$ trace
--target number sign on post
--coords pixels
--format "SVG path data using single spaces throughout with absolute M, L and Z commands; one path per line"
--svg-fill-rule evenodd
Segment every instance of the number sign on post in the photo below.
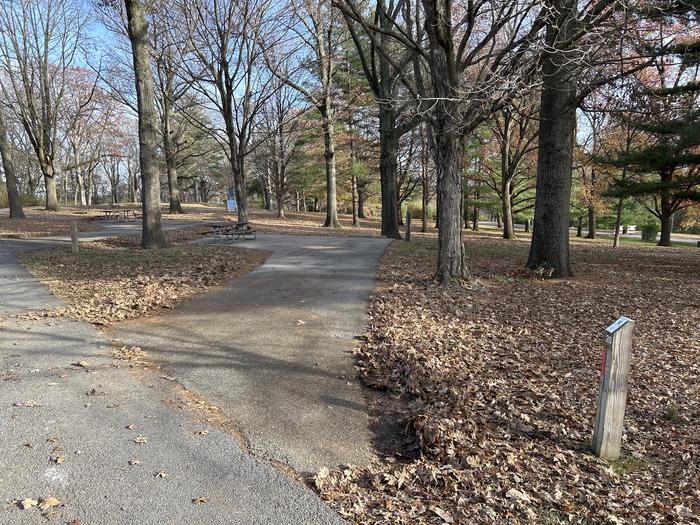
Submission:
M 613 460 L 619 457 L 621 448 L 623 425 L 628 386 L 628 378 L 630 369 L 631 345 L 635 322 L 625 317 L 621 317 L 605 329 L 605 349 L 602 356 L 601 375 L 593 442 L 595 455 L 604 459 Z

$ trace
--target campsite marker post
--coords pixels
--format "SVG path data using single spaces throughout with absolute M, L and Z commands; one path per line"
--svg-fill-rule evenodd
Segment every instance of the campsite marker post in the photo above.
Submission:
M 628 380 L 630 368 L 632 338 L 635 325 L 634 321 L 625 317 L 621 317 L 605 329 L 605 343 L 606 347 L 603 353 L 601 367 L 601 379 L 594 431 L 593 444 L 595 454 L 599 457 L 610 460 L 617 459 L 620 455 L 624 417 L 628 387 Z

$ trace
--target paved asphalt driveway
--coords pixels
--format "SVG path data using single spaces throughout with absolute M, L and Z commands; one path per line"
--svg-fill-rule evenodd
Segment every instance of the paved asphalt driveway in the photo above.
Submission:
M 368 462 L 372 456 L 369 423 L 362 390 L 354 376 L 352 350 L 357 335 L 362 333 L 366 315 L 366 301 L 372 289 L 378 260 L 388 244 L 387 240 L 378 238 L 289 236 L 263 234 L 255 241 L 235 241 L 238 246 L 270 250 L 272 254 L 263 266 L 218 290 L 199 297 L 154 321 L 125 323 L 114 330 L 114 336 L 128 344 L 139 346 L 160 362 L 184 385 L 222 408 L 239 426 L 256 455 L 286 463 L 301 472 L 315 472 L 322 466 Z
M 21 319 L 14 315 L 58 302 L 15 261 L 14 252 L 45 245 L 45 241 L 0 241 L 0 315 L 8 316 L 0 322 L 0 502 L 52 496 L 62 501 L 52 521 L 62 524 L 77 518 L 82 524 L 339 524 L 344 522 L 313 493 L 259 457 L 277 458 L 305 471 L 337 461 L 361 461 L 370 457 L 368 423 L 359 386 L 354 380 L 350 351 L 364 319 L 364 303 L 371 288 L 376 262 L 387 243 L 378 239 L 285 237 L 266 235 L 245 245 L 274 250 L 266 265 L 225 287 L 196 299 L 156 323 L 130 323 L 118 328 L 119 335 L 151 350 L 181 383 L 219 405 L 239 424 L 258 457 L 241 449 L 236 438 L 182 408 L 175 393 L 177 382 L 146 371 L 136 371 L 113 359 L 109 338 L 86 323 L 62 319 Z M 26 511 L 10 505 L 0 507 L 0 524 L 33 524 L 46 522 L 37 507 Z

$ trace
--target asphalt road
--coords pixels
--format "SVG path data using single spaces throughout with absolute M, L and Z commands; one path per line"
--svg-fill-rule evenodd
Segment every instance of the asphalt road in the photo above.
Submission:
M 388 240 L 375 238 L 288 236 L 263 234 L 255 241 L 235 241 L 238 246 L 265 249 L 273 252 L 264 265 L 220 289 L 197 298 L 154 321 L 125 323 L 115 329 L 114 336 L 128 344 L 140 346 L 189 389 L 199 393 L 224 410 L 236 422 L 256 455 L 284 463 L 301 472 L 315 472 L 323 466 L 369 462 L 372 458 L 372 436 L 362 388 L 354 376 L 352 350 L 366 320 L 366 301 L 372 289 L 378 260 L 388 244 Z
M 109 338 L 86 323 L 62 319 L 26 318 L 30 311 L 59 303 L 15 261 L 14 251 L 46 246 L 46 241 L 0 241 L 0 308 L 6 317 L 0 324 L 0 503 L 54 496 L 62 505 L 47 510 L 53 522 L 109 525 L 126 524 L 154 525 L 192 523 L 215 524 L 340 524 L 344 521 L 305 486 L 239 446 L 239 440 L 194 410 L 170 375 L 138 369 L 114 358 Z M 352 327 L 342 325 L 346 321 L 360 322 L 363 314 L 357 309 L 373 278 L 359 274 L 372 268 L 370 264 L 352 269 L 344 265 L 335 270 L 353 272 L 359 284 L 339 293 L 337 308 L 344 312 L 334 325 L 324 311 L 332 306 L 329 299 L 313 300 L 307 316 L 287 315 L 306 319 L 312 327 L 322 316 L 329 325 L 314 329 L 330 336 L 324 348 L 337 350 L 352 338 Z M 306 345 L 297 347 L 299 365 L 291 354 L 287 363 L 261 354 L 258 368 L 276 369 L 278 393 L 270 396 L 270 414 L 261 414 L 260 433 L 276 435 L 279 429 L 264 430 L 275 421 L 271 411 L 280 406 L 272 402 L 285 394 L 291 383 L 285 377 L 286 369 L 296 373 L 310 365 L 303 363 Z M 0 524 L 16 525 L 44 523 L 45 519 L 36 507 L 26 510 L 9 503 L 0 507 Z M 333 399 L 325 400 L 328 405 L 361 400 L 357 386 L 340 389 L 340 381 L 328 377 Z M 251 329 L 263 337 L 266 323 L 274 324 L 275 309 L 255 312 L 264 317 Z M 352 375 L 349 354 L 341 354 L 341 360 L 325 372 Z M 258 285 L 275 284 L 275 259 L 269 259 L 272 264 L 257 271 L 265 276 Z M 266 296 L 271 300 L 278 292 L 247 288 L 247 295 L 254 302 Z M 226 378 L 226 358 L 213 379 L 225 381 L 219 390 L 236 382 Z M 227 304 L 224 298 L 201 298 L 212 312 Z M 320 253 L 339 250 L 328 237 L 328 245 L 309 248 Z M 313 377 L 327 377 L 315 371 L 308 382 L 294 387 L 301 392 L 313 384 Z M 282 347 L 285 330 L 279 330 L 270 342 Z M 306 337 L 294 334 L 296 325 L 289 327 L 290 341 L 304 341 Z M 230 395 L 231 403 L 243 406 L 249 398 Z M 178 348 L 179 331 L 164 351 Z M 379 244 L 370 251 L 374 260 L 383 248 Z M 351 405 L 341 410 L 360 412 L 361 406 Z M 365 249 L 360 240 L 346 249 Z M 321 434 L 327 421 L 317 421 Z M 275 286 L 295 286 L 291 283 L 278 282 Z M 317 416 L 312 406 L 307 419 Z M 189 356 L 190 361 L 197 364 L 199 356 Z M 330 279 L 333 274 L 311 274 Z M 236 288 L 234 283 L 217 293 Z M 349 276 L 343 286 L 353 282 Z

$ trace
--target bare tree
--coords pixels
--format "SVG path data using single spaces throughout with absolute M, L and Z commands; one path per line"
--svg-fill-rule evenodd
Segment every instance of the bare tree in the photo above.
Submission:
M 501 201 L 501 210 L 503 222 L 503 237 L 507 239 L 515 238 L 513 222 L 513 215 L 526 209 L 535 203 L 525 204 L 532 201 L 532 197 L 523 195 L 531 189 L 532 174 L 524 161 L 528 155 L 535 151 L 537 147 L 537 125 L 536 118 L 537 106 L 526 98 L 520 98 L 498 112 L 490 122 L 490 126 L 498 146 L 499 158 L 498 169 L 492 171 L 492 177 L 484 179 L 487 185 L 496 193 Z M 514 214 L 514 205 L 517 207 Z
M 275 86 L 274 93 L 267 103 L 262 115 L 263 119 L 262 130 L 267 136 L 263 153 L 266 157 L 266 167 L 276 201 L 278 218 L 284 218 L 284 206 L 289 184 L 293 175 L 288 168 L 299 142 L 301 131 L 300 117 L 303 112 L 299 105 L 300 101 L 298 92 L 278 80 L 279 85 Z
M 196 90 L 201 96 L 214 106 L 221 116 L 224 125 L 223 134 L 213 133 L 224 145 L 231 168 L 237 203 L 239 221 L 246 222 L 248 218 L 247 207 L 246 160 L 253 146 L 252 139 L 257 118 L 271 92 L 269 80 L 261 67 L 263 21 L 269 5 L 269 0 L 244 0 L 237 2 L 218 0 L 191 0 L 179 2 L 182 19 L 186 25 L 189 50 L 185 66 Z
M 377 102 L 379 113 L 380 175 L 382 206 L 382 235 L 392 238 L 400 238 L 398 227 L 402 218 L 397 214 L 400 206 L 396 192 L 399 143 L 401 137 L 415 127 L 421 119 L 416 100 L 419 90 L 423 93 L 420 56 L 412 46 L 405 46 L 393 39 L 387 32 L 395 27 L 418 43 L 423 40 L 425 32 L 420 20 L 420 2 L 390 0 L 387 4 L 378 2 L 371 14 L 372 26 L 368 23 L 366 13 L 352 0 L 335 0 L 334 4 L 342 11 L 366 77 Z M 403 92 L 408 92 L 410 96 L 397 103 Z
M 434 159 L 437 179 L 438 219 L 438 255 L 436 279 L 444 284 L 459 282 L 469 274 L 464 259 L 462 236 L 462 177 L 467 136 L 494 111 L 506 103 L 513 94 L 523 89 L 524 82 L 536 68 L 536 55 L 532 48 L 539 39 L 539 32 L 543 22 L 538 3 L 480 0 L 455 7 L 453 0 L 422 0 L 415 14 L 425 29 L 426 41 L 401 29 L 406 25 L 396 18 L 406 16 L 402 11 L 389 12 L 384 2 L 378 0 L 375 5 L 390 22 L 386 28 L 377 23 L 364 22 L 365 26 L 378 35 L 386 35 L 420 57 L 428 72 L 430 88 L 425 97 L 420 93 L 424 116 L 431 123 L 435 139 Z
M 333 9 L 331 0 L 288 0 L 285 5 L 283 14 L 278 17 L 276 45 L 264 56 L 273 74 L 304 95 L 318 111 L 321 115 L 324 139 L 324 152 L 326 175 L 326 214 L 325 227 L 341 228 L 337 217 L 335 137 L 334 132 L 335 114 L 334 93 L 335 63 L 343 37 L 339 25 L 340 14 Z M 313 83 L 309 85 L 308 78 L 313 77 Z
M 58 210 L 55 163 L 58 146 L 57 129 L 62 102 L 66 95 L 67 75 L 75 61 L 83 35 L 85 19 L 79 5 L 68 0 L 7 0 L 0 3 L 0 62 L 5 72 L 5 82 L 1 83 L 5 99 L 12 102 L 11 107 L 21 122 L 36 155 L 44 179 L 47 210 Z
M 1 102 L 0 105 L 0 159 L 2 163 L 10 209 L 9 214 L 10 218 L 25 218 L 20 196 L 13 159 L 12 149 L 5 120 L 5 111 Z
M 139 150 L 142 185 L 142 208 L 143 212 L 142 229 L 142 248 L 157 248 L 165 246 L 165 238 L 161 229 L 160 190 L 160 178 L 157 155 L 157 116 L 154 99 L 153 79 L 151 69 L 148 30 L 144 6 L 140 0 L 125 0 L 129 37 L 132 47 L 136 89 L 138 102 L 138 125 L 140 146 Z
M 159 0 L 154 3 L 150 34 L 156 84 L 157 101 L 160 117 L 162 144 L 167 176 L 171 214 L 185 213 L 182 209 L 177 169 L 178 160 L 176 156 L 177 146 L 174 142 L 173 115 L 182 98 L 186 95 L 190 88 L 190 80 L 184 80 L 181 72 L 183 60 L 187 54 L 186 39 L 182 29 L 182 21 L 179 17 L 177 11 L 172 10 L 169 2 Z

